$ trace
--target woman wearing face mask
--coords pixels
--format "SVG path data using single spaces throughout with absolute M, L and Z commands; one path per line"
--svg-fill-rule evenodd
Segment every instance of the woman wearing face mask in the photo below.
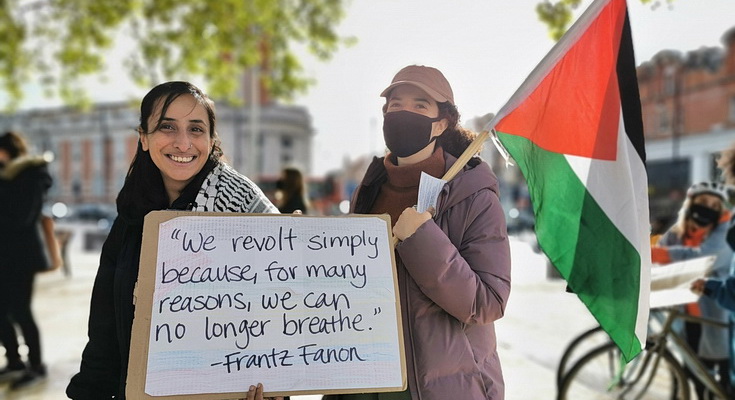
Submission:
M 734 251 L 725 242 L 730 214 L 725 205 L 727 194 L 723 185 L 711 182 L 701 182 L 690 187 L 676 223 L 659 240 L 657 246 L 652 247 L 652 259 L 654 263 L 662 264 L 710 255 L 717 256 L 710 277 L 716 279 L 724 279 L 730 276 L 730 267 Z M 724 328 L 687 322 L 685 325 L 687 341 L 706 365 L 719 371 L 720 380 L 724 387 L 729 391 L 729 367 L 728 330 Z M 686 307 L 689 313 L 700 313 L 704 317 L 727 323 L 728 315 L 726 310 L 718 306 L 714 300 L 702 296 L 698 302 Z M 698 397 L 702 398 L 704 390 L 700 382 L 696 381 Z
M 417 203 L 419 179 L 422 172 L 441 178 L 475 137 L 458 125 L 459 116 L 450 85 L 439 70 L 430 67 L 413 65 L 400 70 L 381 95 L 385 98 L 383 132 L 389 154 L 373 160 L 353 198 L 352 211 L 356 213 L 389 214 L 393 223 L 393 234 L 400 240 L 395 250 L 407 367 L 408 390 L 398 393 L 391 393 L 325 396 L 325 399 L 404 399 L 443 400 L 455 398 L 470 399 L 504 399 L 504 385 L 496 345 L 494 322 L 503 316 L 510 289 L 510 254 L 504 214 L 499 201 L 497 179 L 488 164 L 475 156 L 439 193 L 435 209 L 421 213 L 412 207 Z
M 134 309 L 133 292 L 138 274 L 144 218 L 150 211 L 166 209 L 223 212 L 264 213 L 279 213 L 275 207 L 255 184 L 223 161 L 216 130 L 214 104 L 200 89 L 187 82 L 165 82 L 153 88 L 142 100 L 137 151 L 117 200 L 118 215 L 102 248 L 99 267 L 93 288 L 88 329 L 89 340 L 83 352 L 80 370 L 71 380 L 66 390 L 67 397 L 77 400 L 125 399 L 125 392 Z M 250 387 L 247 398 L 261 400 L 263 389 L 261 385 Z

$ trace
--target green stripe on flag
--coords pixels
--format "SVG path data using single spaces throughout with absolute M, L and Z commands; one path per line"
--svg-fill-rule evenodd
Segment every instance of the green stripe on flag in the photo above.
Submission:
M 580 298 L 610 337 L 622 349 L 626 361 L 632 359 L 641 349 L 641 345 L 635 336 L 636 321 L 638 310 L 641 259 L 637 250 L 613 224 L 571 168 L 564 155 L 547 151 L 536 146 L 528 138 L 497 132 L 499 139 L 517 162 L 527 182 L 536 218 L 535 230 L 538 242 L 552 263 L 566 280 L 570 289 Z

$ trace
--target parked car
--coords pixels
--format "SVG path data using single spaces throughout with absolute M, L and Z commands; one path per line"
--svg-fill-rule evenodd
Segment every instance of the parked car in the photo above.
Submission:
M 82 204 L 70 206 L 68 214 L 64 219 L 71 222 L 95 223 L 100 230 L 109 230 L 114 220 L 117 216 L 117 211 L 115 205 L 100 203 L 85 203 L 87 204 Z

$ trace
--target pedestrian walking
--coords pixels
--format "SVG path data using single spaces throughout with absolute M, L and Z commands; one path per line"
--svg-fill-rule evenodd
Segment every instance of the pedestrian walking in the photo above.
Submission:
M 47 371 L 42 359 L 40 332 L 32 311 L 33 288 L 36 272 L 49 268 L 50 261 L 46 255 L 44 243 L 40 233 L 41 213 L 47 191 L 53 183 L 47 169 L 48 160 L 43 157 L 28 155 L 28 145 L 23 137 L 15 132 L 6 132 L 0 138 L 0 340 L 5 348 L 6 366 L 0 370 L 0 381 L 12 381 L 11 388 L 17 389 L 31 385 L 46 378 Z M 17 324 L 28 349 L 28 360 L 24 362 L 19 353 L 19 343 L 15 328 Z

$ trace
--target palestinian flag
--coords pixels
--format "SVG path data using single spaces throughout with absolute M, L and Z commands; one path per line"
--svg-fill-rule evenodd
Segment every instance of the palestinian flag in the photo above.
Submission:
M 639 353 L 645 343 L 649 306 L 649 283 L 650 255 L 647 180 L 641 111 L 626 0 L 598 0 L 594 2 L 541 62 L 488 126 L 495 129 L 497 138 L 518 164 L 528 184 L 536 220 L 536 232 L 539 245 L 556 268 L 621 350 L 627 362 Z

